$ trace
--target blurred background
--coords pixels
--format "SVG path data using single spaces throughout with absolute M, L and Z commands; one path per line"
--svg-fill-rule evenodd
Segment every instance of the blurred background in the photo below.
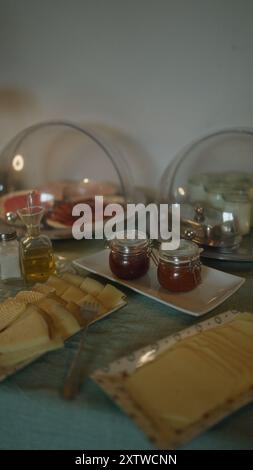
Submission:
M 137 184 L 157 187 L 162 173 L 168 163 L 178 151 L 192 140 L 219 128 L 240 125 L 250 126 L 253 121 L 253 67 L 252 56 L 253 34 L 253 2 L 248 0 L 95 0 L 0 0 L 0 148 L 4 146 L 12 136 L 23 128 L 41 120 L 60 118 L 95 125 L 114 135 L 129 149 L 129 162 Z

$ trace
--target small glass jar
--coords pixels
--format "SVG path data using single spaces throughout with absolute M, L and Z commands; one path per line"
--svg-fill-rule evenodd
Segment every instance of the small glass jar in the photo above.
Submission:
M 127 280 L 131 280 L 139 278 L 145 275 L 149 269 L 150 263 L 150 242 L 147 238 L 143 239 L 138 238 L 138 232 L 134 231 L 134 239 L 128 239 L 125 231 L 123 238 L 119 238 L 119 234 L 113 239 L 109 243 L 110 250 L 109 261 L 110 268 L 114 275 L 115 275 L 119 278 Z
M 200 284 L 201 280 L 201 273 L 200 250 L 197 244 L 187 240 L 181 240 L 179 248 L 175 250 L 164 250 L 162 243 L 159 252 L 159 259 L 157 273 L 158 281 L 162 287 L 173 292 L 184 292 L 192 290 Z
M 16 231 L 8 227 L 0 229 L 0 274 L 1 280 L 7 282 L 11 280 L 17 280 L 21 279 L 21 274 L 19 256 L 19 244 L 17 239 L 17 235 Z

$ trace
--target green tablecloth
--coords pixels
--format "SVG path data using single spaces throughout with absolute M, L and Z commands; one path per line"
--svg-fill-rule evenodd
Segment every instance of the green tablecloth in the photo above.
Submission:
M 78 335 L 67 342 L 65 349 L 49 353 L 37 361 L 0 384 L 0 449 L 80 449 L 84 450 L 99 449 L 153 449 L 142 432 L 104 393 L 94 382 L 88 379 L 84 382 L 80 396 L 74 402 L 66 402 L 61 397 L 63 380 L 79 339 Z M 173 310 L 126 289 L 128 297 L 128 306 L 92 326 L 88 335 L 85 353 L 83 357 L 89 372 L 135 350 L 192 324 L 198 320 Z M 183 448 L 192 449 L 253 449 L 253 405 L 249 405 L 188 444 Z M 216 267 L 247 277 L 247 281 L 241 289 L 218 308 L 213 311 L 212 315 L 232 308 L 252 311 L 253 283 L 252 265 L 220 265 L 216 263 Z M 81 256 L 98 248 L 99 244 L 93 241 L 85 242 L 58 242 L 55 246 L 56 252 L 71 259 Z

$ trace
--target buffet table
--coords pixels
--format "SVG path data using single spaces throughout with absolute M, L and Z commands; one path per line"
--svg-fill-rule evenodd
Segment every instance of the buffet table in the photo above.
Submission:
M 79 337 L 77 335 L 67 342 L 64 349 L 49 353 L 24 369 L 0 384 L 0 449 L 79 449 L 83 450 L 102 449 L 154 449 L 147 438 L 136 426 L 105 394 L 91 379 L 87 378 L 84 382 L 80 395 L 75 401 L 69 402 L 63 399 L 61 395 L 63 383 L 67 368 L 73 356 Z M 158 340 L 194 323 L 199 320 L 167 307 L 122 287 L 128 298 L 128 305 L 90 327 L 87 337 L 86 348 L 83 359 L 87 365 L 87 374 L 100 367 L 135 350 Z M 247 406 L 207 432 L 183 447 L 186 449 L 253 449 L 253 404 Z M 252 311 L 253 273 L 252 264 L 223 264 L 212 262 L 212 266 L 247 278 L 245 284 L 229 299 L 209 314 L 211 316 L 226 310 L 233 309 Z M 85 241 L 75 242 L 57 242 L 54 247 L 56 254 L 71 260 L 102 248 L 99 241 Z

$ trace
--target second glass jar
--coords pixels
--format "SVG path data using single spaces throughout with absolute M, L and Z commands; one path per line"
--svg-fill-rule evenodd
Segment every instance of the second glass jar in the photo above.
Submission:
M 199 254 L 200 254 L 200 249 L 195 243 L 185 240 L 181 240 L 179 248 L 175 250 L 164 250 L 162 244 L 159 253 L 159 261 L 157 271 L 158 280 L 161 286 L 170 291 L 175 292 L 184 292 L 192 290 L 200 284 L 201 280 L 201 266 Z

